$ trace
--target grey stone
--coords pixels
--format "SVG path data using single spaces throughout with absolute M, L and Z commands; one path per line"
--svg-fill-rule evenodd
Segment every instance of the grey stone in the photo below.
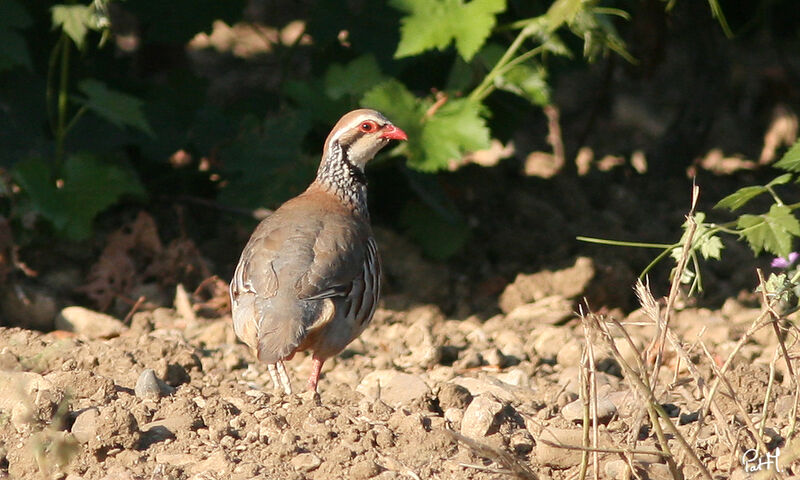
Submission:
M 119 336 L 127 327 L 120 321 L 115 318 L 108 315 L 77 306 L 71 306 L 63 309 L 55 320 L 55 324 L 57 329 L 73 332 L 94 339 L 105 339 Z
M 369 397 L 382 400 L 386 404 L 394 407 L 407 404 L 430 393 L 428 386 L 419 376 L 392 370 L 380 370 L 369 373 L 356 388 L 357 392 Z
M 306 472 L 312 471 L 320 466 L 321 462 L 320 458 L 315 455 L 311 453 L 300 453 L 290 460 L 290 464 L 297 470 L 301 471 Z
M 578 423 L 583 423 L 584 408 L 582 399 L 578 399 L 564 406 L 561 410 L 561 414 L 566 420 Z M 617 410 L 615 404 L 607 397 L 604 396 L 597 399 L 597 413 L 598 421 L 603 424 L 608 423 L 615 414 Z M 591 413 L 591 405 L 589 405 L 590 411 Z
M 444 410 L 451 408 L 461 409 L 466 408 L 472 399 L 472 396 L 467 388 L 454 383 L 444 383 L 441 386 L 437 395 L 440 407 Z
M 564 429 L 549 427 L 542 431 L 537 442 L 535 450 L 535 457 L 540 464 L 558 468 L 568 468 L 579 464 L 581 460 L 582 452 L 577 450 L 572 450 L 558 447 L 558 445 L 567 445 L 578 446 L 582 445 L 583 432 L 579 429 Z
M 174 388 L 168 385 L 157 377 L 153 369 L 145 369 L 138 378 L 134 390 L 137 397 L 145 399 L 156 399 L 163 395 L 169 395 L 174 393 Z
M 461 423 L 461 434 L 473 438 L 481 438 L 489 433 L 495 423 L 497 416 L 503 409 L 503 404 L 494 396 L 490 394 L 483 394 L 474 398 L 465 411 Z
M 88 443 L 96 437 L 98 428 L 99 410 L 96 408 L 90 408 L 81 412 L 76 418 L 71 429 L 71 432 L 77 441 L 81 443 Z

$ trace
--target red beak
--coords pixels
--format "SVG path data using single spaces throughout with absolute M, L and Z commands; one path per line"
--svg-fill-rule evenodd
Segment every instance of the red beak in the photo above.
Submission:
M 401 129 L 391 124 L 386 124 L 382 129 L 383 133 L 381 134 L 380 138 L 385 138 L 397 140 L 407 140 L 407 134 Z

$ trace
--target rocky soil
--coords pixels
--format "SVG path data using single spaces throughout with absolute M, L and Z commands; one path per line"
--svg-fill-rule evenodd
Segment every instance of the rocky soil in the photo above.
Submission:
M 686 306 L 673 312 L 669 328 L 694 366 L 690 370 L 667 346 L 653 396 L 666 416 L 655 429 L 645 411 L 648 399 L 625 364 L 637 369 L 637 357 L 651 371 L 657 347 L 647 352 L 657 328 L 643 308 L 626 316 L 616 310 L 582 320 L 573 312 L 596 274 L 592 260 L 580 257 L 567 269 L 519 276 L 500 295 L 500 313 L 490 317 L 447 318 L 434 304 L 412 304 L 400 296 L 385 299 L 370 328 L 341 355 L 325 364 L 317 396 L 303 391 L 311 360 L 302 354 L 286 364 L 298 393 L 289 396 L 273 389 L 266 370 L 234 336 L 229 316 L 199 316 L 180 289 L 174 307 L 137 312 L 125 321 L 74 306 L 62 311 L 51 333 L 15 328 L 0 328 L 0 477 L 26 479 L 420 479 L 578 478 L 583 466 L 590 478 L 673 478 L 656 431 L 661 430 L 684 478 L 704 478 L 695 457 L 712 478 L 761 478 L 773 471 L 745 472 L 759 461 L 742 463 L 742 456 L 757 445 L 748 424 L 773 454 L 780 448 L 779 466 L 785 479 L 799 473 L 796 429 L 795 388 L 771 324 L 746 334 L 763 310 L 757 305 L 730 300 L 718 311 Z M 699 417 L 710 389 L 729 356 L 731 360 L 706 417 Z M 792 359 L 800 355 L 794 328 L 783 332 Z M 606 326 L 621 356 L 615 357 L 594 320 Z M 597 419 L 597 426 L 584 441 L 583 418 Z M 583 459 L 582 446 L 593 445 L 605 450 Z M 604 322 L 612 317 L 622 322 L 623 328 Z M 680 444 L 687 440 L 691 453 Z

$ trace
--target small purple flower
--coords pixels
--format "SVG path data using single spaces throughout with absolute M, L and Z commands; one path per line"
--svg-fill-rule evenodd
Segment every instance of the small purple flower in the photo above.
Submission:
M 796 252 L 791 252 L 787 258 L 777 257 L 774 258 L 771 263 L 771 267 L 776 268 L 785 269 L 789 267 L 795 263 L 800 257 L 800 253 Z

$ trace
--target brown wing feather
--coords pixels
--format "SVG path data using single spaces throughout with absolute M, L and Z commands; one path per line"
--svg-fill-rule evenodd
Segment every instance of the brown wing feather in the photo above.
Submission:
M 326 299 L 341 297 L 351 290 L 354 279 L 362 274 L 365 253 L 362 247 L 370 230 L 342 208 L 336 205 L 324 207 L 327 200 L 321 193 L 307 192 L 285 204 L 259 225 L 244 250 L 231 284 L 234 327 L 240 338 L 257 351 L 259 358 L 270 363 L 286 357 L 302 343 L 312 325 L 327 324 L 334 316 Z

